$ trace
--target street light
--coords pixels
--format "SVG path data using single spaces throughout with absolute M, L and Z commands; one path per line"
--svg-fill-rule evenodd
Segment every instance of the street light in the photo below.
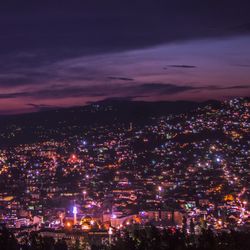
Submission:
M 159 198 L 161 195 L 162 190 L 163 192 L 163 188 L 160 186 L 158 186 Z
M 83 193 L 84 200 L 85 202 L 87 192 L 85 190 L 81 193 Z

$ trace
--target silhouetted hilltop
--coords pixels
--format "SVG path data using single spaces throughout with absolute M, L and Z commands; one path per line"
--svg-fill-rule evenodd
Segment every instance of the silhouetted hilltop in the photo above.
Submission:
M 18 115 L 4 116 L 0 116 L 0 140 L 0 146 L 31 142 L 46 139 L 60 139 L 61 133 L 58 132 L 59 130 L 64 131 L 65 136 L 68 136 L 76 134 L 83 129 L 87 129 L 90 125 L 109 125 L 133 122 L 143 125 L 144 123 L 149 122 L 152 117 L 157 117 L 172 114 L 176 114 L 189 112 L 199 107 L 201 108 L 209 104 L 215 106 L 219 106 L 221 102 L 215 101 L 207 101 L 202 103 L 187 101 L 181 101 L 169 102 L 165 101 L 159 102 L 153 102 L 135 101 L 119 99 L 108 99 L 103 101 L 92 103 L 86 106 L 56 109 Z

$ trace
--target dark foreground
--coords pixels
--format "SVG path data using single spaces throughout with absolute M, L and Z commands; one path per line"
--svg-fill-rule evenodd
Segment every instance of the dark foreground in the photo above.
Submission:
M 158 230 L 157 228 L 151 226 L 143 229 L 135 229 L 128 231 L 120 231 L 117 235 L 113 235 L 102 245 L 90 245 L 87 241 L 84 245 L 77 240 L 73 242 L 67 242 L 64 239 L 57 241 L 49 237 L 42 237 L 35 233 L 32 233 L 28 236 L 18 240 L 13 234 L 3 227 L 0 229 L 0 250 L 82 250 L 88 249 L 91 250 L 166 250 L 197 250 L 248 250 L 250 245 L 250 232 L 237 232 L 235 231 L 214 233 L 212 230 L 203 230 L 201 234 L 196 236 L 192 230 L 189 234 L 173 229 Z

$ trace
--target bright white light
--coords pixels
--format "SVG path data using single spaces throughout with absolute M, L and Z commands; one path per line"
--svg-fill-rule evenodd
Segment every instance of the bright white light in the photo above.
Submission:
M 113 234 L 113 231 L 111 227 L 110 227 L 108 231 L 108 234 L 111 235 Z
M 73 208 L 73 214 L 77 214 L 77 207 L 75 205 Z

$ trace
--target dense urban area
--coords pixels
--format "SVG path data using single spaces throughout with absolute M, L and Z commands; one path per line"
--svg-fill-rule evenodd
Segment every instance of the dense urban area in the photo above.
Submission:
M 2 143 L 6 141 L 12 141 L 27 129 L 25 123 L 18 125 L 12 120 L 8 121 L 8 126 L 0 131 L 1 146 L 0 151 L 0 249 L 150 249 L 247 249 L 250 227 L 250 208 L 249 204 L 250 190 L 250 101 L 246 98 L 236 98 L 216 104 L 211 103 L 183 112 L 152 115 L 143 122 L 138 122 L 134 119 L 121 121 L 87 123 L 83 126 L 73 121 L 69 123 L 61 119 L 59 127 L 46 128 L 46 122 L 42 119 L 31 132 L 34 140 L 24 143 Z M 87 108 L 90 113 L 104 114 L 115 108 L 111 105 L 93 104 Z M 232 238 L 238 248 L 229 245 Z

